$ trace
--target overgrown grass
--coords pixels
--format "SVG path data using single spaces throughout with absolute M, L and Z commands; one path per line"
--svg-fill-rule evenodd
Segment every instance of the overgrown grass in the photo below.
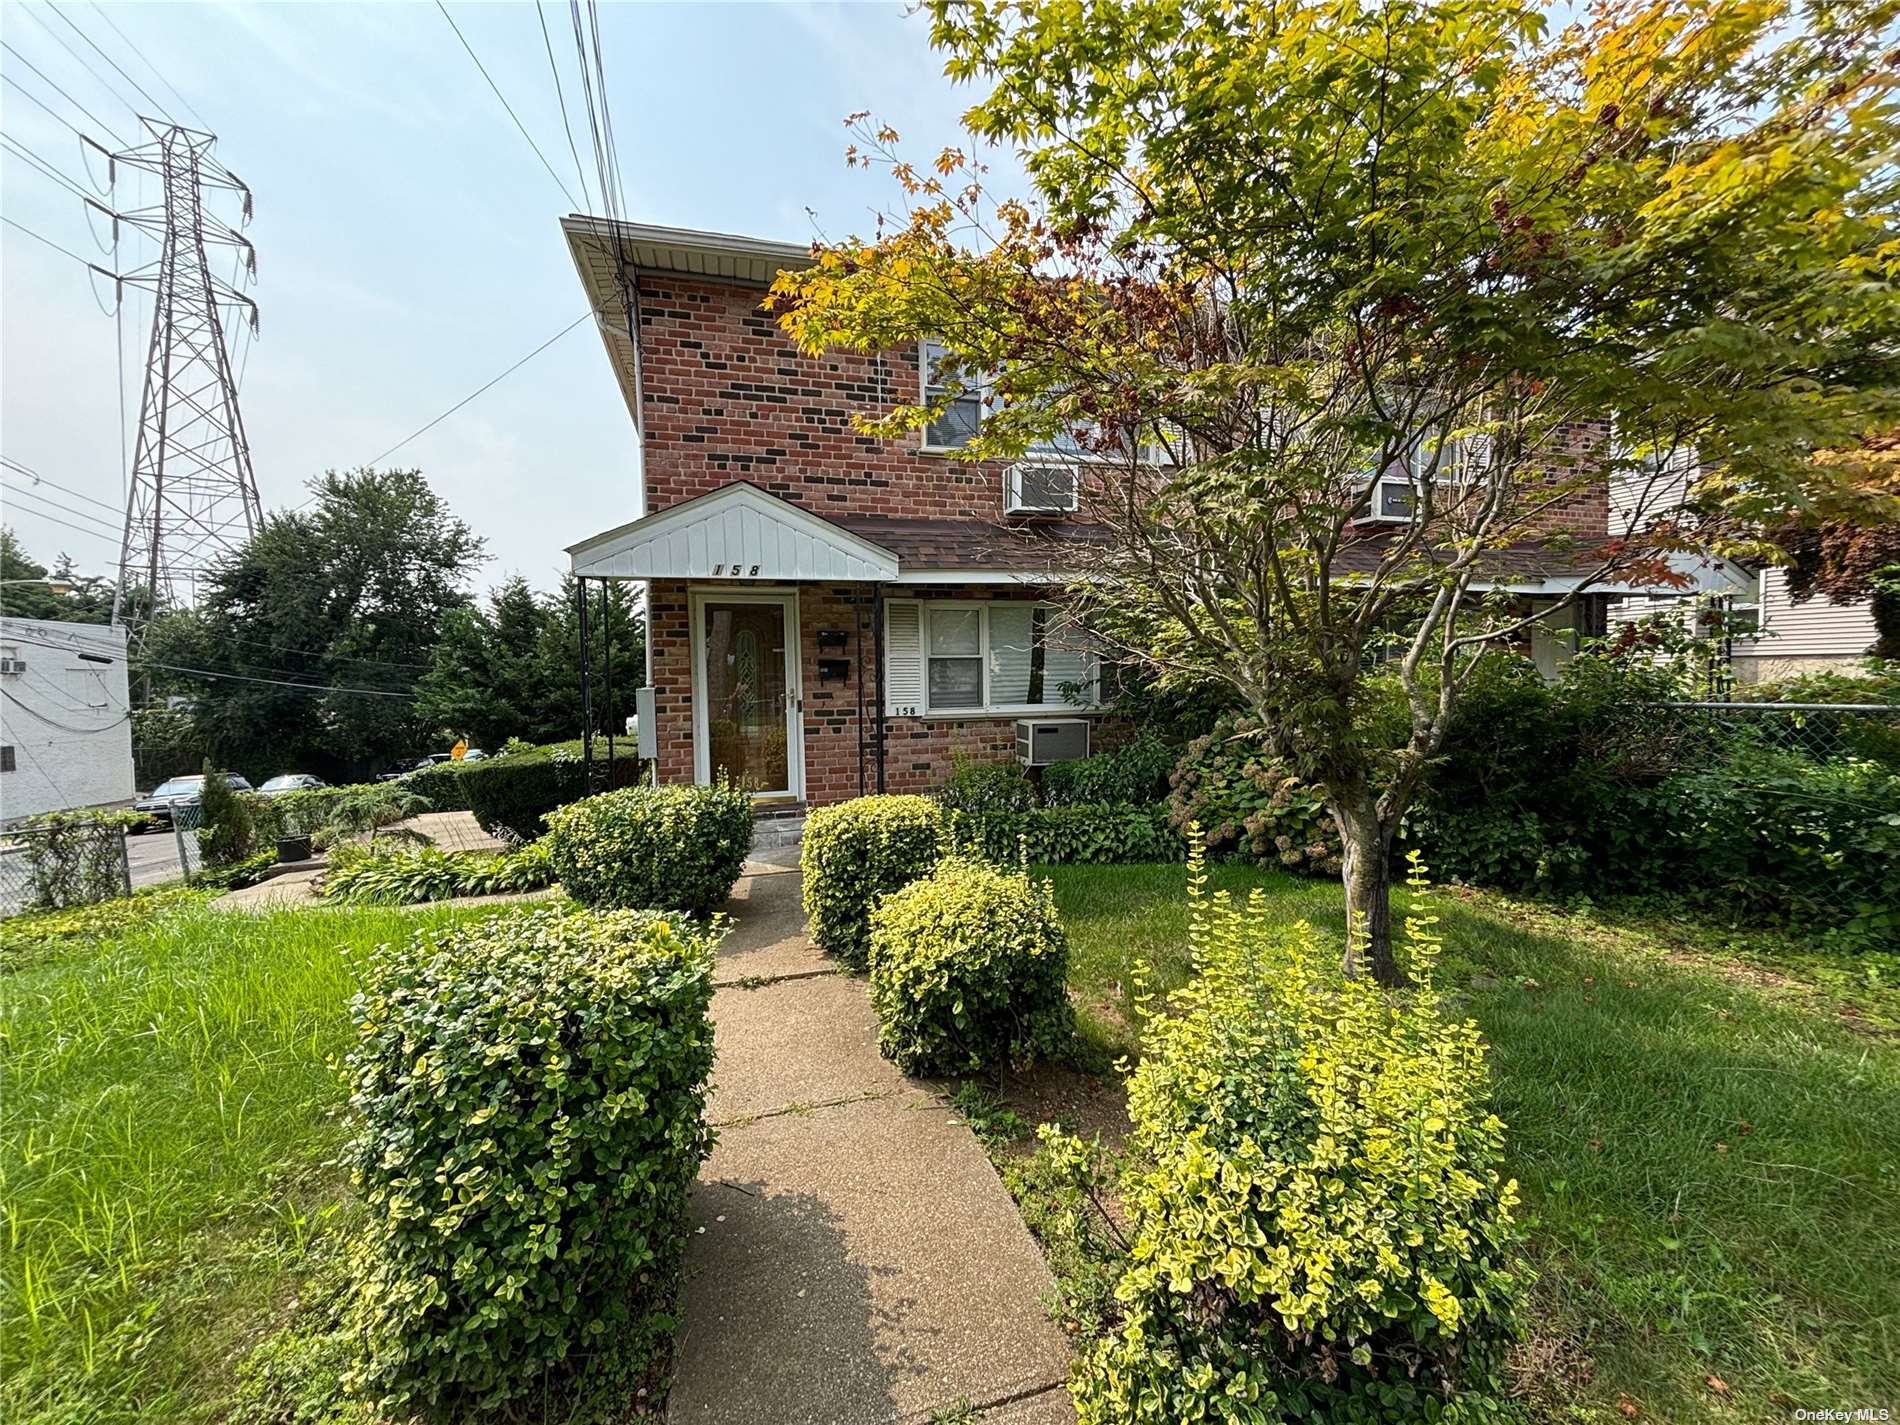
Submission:
M 349 1039 L 347 1007 L 361 953 L 458 913 L 312 910 L 256 917 L 212 911 L 193 895 L 151 900 L 137 919 L 102 914 L 94 933 L 38 938 L 24 966 L 0 978 L 0 1055 L 4 1060 L 0 1185 L 6 1201 L 5 1280 L 0 1300 L 0 1414 L 14 1425 L 217 1419 L 227 1415 L 244 1353 L 286 1311 L 304 1270 L 350 1225 L 347 1192 L 333 1161 L 344 1133 L 342 1088 L 330 1064 Z
M 1900 1375 L 1900 1042 L 1877 1027 L 1895 1018 L 1894 994 L 1876 977 L 1795 973 L 1784 943 L 1749 946 L 1684 925 L 1561 914 L 1486 894 L 1440 892 L 1449 981 L 1491 1041 L 1498 1110 L 1509 1126 L 1510 1169 L 1522 1183 L 1538 1282 L 1523 1372 L 1540 1418 L 1583 1420 L 1641 1418 L 1676 1421 L 1785 1420 L 1796 1407 L 1895 1406 Z M 1149 960 L 1164 987 L 1187 975 L 1183 867 L 1048 867 L 1072 944 L 1071 981 L 1104 1038 L 1129 1047 L 1127 978 L 1136 959 Z M 1344 934 L 1338 887 L 1249 867 L 1217 867 L 1211 884 L 1241 893 L 1258 886 L 1280 913 Z

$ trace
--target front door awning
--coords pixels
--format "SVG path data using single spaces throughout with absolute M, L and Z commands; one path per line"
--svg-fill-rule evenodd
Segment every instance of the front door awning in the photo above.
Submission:
M 898 576 L 898 557 L 890 550 L 746 482 L 736 482 L 569 546 L 571 570 L 578 577 L 613 579 L 687 578 L 741 578 L 767 580 L 888 581 Z

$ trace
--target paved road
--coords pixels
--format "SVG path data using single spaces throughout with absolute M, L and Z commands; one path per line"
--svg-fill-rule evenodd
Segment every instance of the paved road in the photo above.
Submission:
M 127 837 L 127 847 L 133 885 L 137 888 L 182 879 L 183 872 L 178 861 L 176 838 L 172 830 L 168 827 L 161 830 Z

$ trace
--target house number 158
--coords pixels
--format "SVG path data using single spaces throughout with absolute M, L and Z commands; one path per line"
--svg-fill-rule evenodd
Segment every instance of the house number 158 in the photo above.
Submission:
M 730 565 L 724 564 L 716 565 L 713 571 L 713 577 L 725 576 L 730 577 L 757 577 L 759 572 L 759 565 L 750 566 L 749 571 L 742 565 L 735 563 Z

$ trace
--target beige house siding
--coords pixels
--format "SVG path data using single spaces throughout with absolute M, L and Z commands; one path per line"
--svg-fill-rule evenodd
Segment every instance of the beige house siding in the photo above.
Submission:
M 1770 567 L 1761 574 L 1760 624 L 1763 636 L 1746 650 L 1748 655 L 1777 661 L 1791 659 L 1854 659 L 1864 656 L 1878 637 L 1868 601 L 1839 605 L 1819 596 L 1796 605 L 1788 593 L 1786 570 Z

